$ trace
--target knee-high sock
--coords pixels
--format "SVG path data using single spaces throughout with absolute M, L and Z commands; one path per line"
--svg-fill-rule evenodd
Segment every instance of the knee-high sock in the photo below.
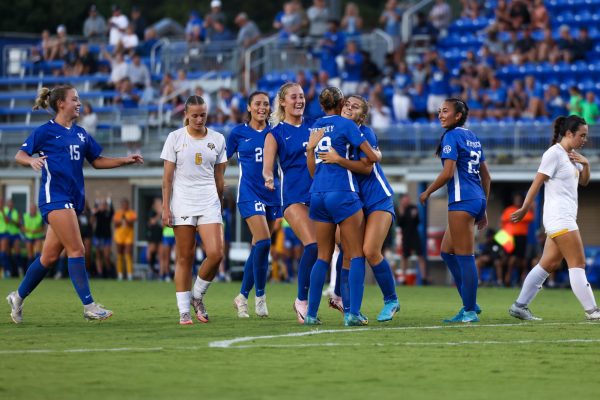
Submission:
M 18 289 L 19 296 L 23 299 L 27 297 L 38 285 L 44 278 L 48 270 L 48 269 L 43 266 L 40 261 L 40 258 L 36 258 L 33 263 L 29 266 L 25 275 Z
M 474 255 L 455 255 L 456 259 L 460 265 L 462 282 L 461 291 L 465 311 L 475 311 L 476 299 L 478 283 L 478 275 Z
M 461 269 L 455 255 L 443 252 L 441 252 L 441 256 L 444 261 L 447 265 L 455 282 L 456 287 L 462 300 L 462 284 Z
M 323 287 L 325 283 L 327 272 L 330 264 L 318 258 L 312 269 L 310 277 L 310 283 L 308 299 L 308 310 L 307 315 L 316 318 L 322 294 Z
M 384 257 L 383 260 L 378 264 L 372 267 L 373 272 L 376 280 L 382 292 L 384 301 L 397 300 L 397 295 L 395 291 L 395 284 L 393 274 L 389 265 L 389 264 Z
M 311 272 L 317 258 L 317 243 L 310 243 L 304 247 L 304 250 L 298 266 L 297 297 L 299 300 L 304 301 L 308 299 L 308 295 L 310 283 Z
M 75 289 L 84 306 L 92 303 L 93 299 L 90 291 L 88 277 L 85 265 L 85 257 L 73 257 L 75 258 L 68 257 L 68 269 L 70 278 Z
M 350 292 L 350 314 L 359 315 L 362 303 L 364 291 L 365 269 L 365 257 L 355 257 L 350 260 L 349 282 Z
M 255 286 L 255 292 L 257 297 L 264 296 L 268 270 L 268 259 L 271 243 L 271 239 L 265 239 L 255 243 L 255 250 L 253 262 Z
M 334 294 L 339 297 L 342 297 L 341 280 L 342 279 L 341 275 L 343 267 L 343 251 L 341 247 L 340 248 L 338 258 L 337 258 L 335 267 L 336 273 L 336 277 L 334 289 Z
M 244 265 L 244 269 L 242 282 L 240 292 L 244 297 L 248 298 L 249 293 L 252 289 L 254 285 L 254 275 L 253 262 L 255 250 L 255 246 L 252 246 L 250 253 Z
M 123 275 L 123 261 L 124 255 L 120 254 L 117 253 L 116 258 L 116 264 L 117 274 L 121 276 Z
M 572 290 L 583 307 L 585 311 L 594 311 L 597 307 L 593 292 L 589 283 L 586 276 L 584 267 L 579 268 L 569 268 L 569 277 Z
M 340 272 L 340 295 L 342 299 L 344 311 L 345 314 L 350 312 L 350 305 L 351 301 L 350 297 L 349 276 L 350 270 L 348 269 L 342 268 Z
M 128 277 L 132 277 L 133 273 L 133 268 L 132 255 L 128 253 L 126 254 L 125 255 L 125 261 L 126 269 L 128 276 Z
M 538 263 L 528 274 L 524 280 L 522 288 L 518 297 L 516 301 L 517 305 L 522 307 L 527 306 L 531 303 L 537 294 L 542 288 L 543 284 L 550 274 L 542 268 Z

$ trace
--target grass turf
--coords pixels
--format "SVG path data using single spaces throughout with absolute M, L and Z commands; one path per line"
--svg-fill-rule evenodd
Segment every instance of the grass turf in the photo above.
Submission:
M 362 310 L 372 320 L 367 328 L 343 328 L 341 314 L 328 308 L 324 297 L 319 311 L 323 324 L 317 330 L 298 325 L 292 309 L 296 286 L 282 284 L 266 286 L 270 318 L 239 320 L 231 306 L 240 284 L 214 284 L 205 298 L 211 323 L 179 326 L 173 285 L 160 282 L 92 281 L 92 289 L 95 299 L 115 311 L 109 321 L 89 323 L 82 318 L 82 308 L 69 281 L 46 280 L 27 300 L 24 309 L 24 323 L 17 326 L 10 321 L 8 305 L 4 305 L 0 328 L 0 399 L 151 399 L 195 397 L 206 399 L 371 399 L 563 399 L 567 396 L 580 399 L 596 399 L 599 386 L 597 376 L 600 340 L 600 325 L 584 322 L 584 313 L 570 290 L 543 290 L 531 307 L 544 321 L 525 324 L 508 316 L 507 309 L 517 296 L 517 290 L 486 288 L 480 289 L 478 302 L 482 307 L 481 323 L 470 326 L 449 326 L 441 323 L 442 319 L 453 315 L 460 306 L 455 288 L 437 287 L 398 287 L 402 310 L 390 323 L 380 324 L 375 320 L 382 303 L 378 287 L 367 286 Z M 0 280 L 0 295 L 15 289 L 18 280 Z M 256 337 L 215 348 L 213 343 L 241 337 Z M 249 309 L 253 311 L 252 295 Z

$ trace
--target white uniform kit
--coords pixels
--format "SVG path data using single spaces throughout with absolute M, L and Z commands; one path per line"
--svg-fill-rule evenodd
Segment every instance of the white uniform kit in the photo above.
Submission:
M 171 209 L 174 225 L 196 225 L 215 223 L 222 223 L 221 205 L 216 186 L 214 171 L 214 165 L 227 162 L 226 149 L 224 136 L 220 133 L 207 128 L 207 133 L 205 137 L 196 139 L 189 135 L 186 126 L 170 133 L 165 142 L 161 155 L 161 159 L 175 163 L 176 167 L 174 173 L 171 203 Z

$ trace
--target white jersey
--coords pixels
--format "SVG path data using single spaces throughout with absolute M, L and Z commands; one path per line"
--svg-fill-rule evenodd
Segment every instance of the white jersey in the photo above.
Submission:
M 176 164 L 174 175 L 171 202 L 171 211 L 174 216 L 197 216 L 202 215 L 214 207 L 220 207 L 220 203 L 215 182 L 214 165 L 227 162 L 225 139 L 221 133 L 208 129 L 205 137 L 198 139 L 191 137 L 187 131 L 187 126 L 169 133 L 163 148 L 160 158 Z
M 547 232 L 551 232 L 562 229 L 572 227 L 576 220 L 578 208 L 578 185 L 580 172 L 583 168 L 582 164 L 570 162 L 567 151 L 558 143 L 549 148 L 543 155 L 541 163 L 537 171 L 549 177 L 545 184 L 544 199 L 543 220 L 544 226 Z

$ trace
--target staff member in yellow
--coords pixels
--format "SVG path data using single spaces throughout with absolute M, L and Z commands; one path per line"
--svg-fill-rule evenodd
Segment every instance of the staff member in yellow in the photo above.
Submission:
M 0 195 L 0 279 L 6 277 L 10 276 L 10 267 L 8 257 L 8 228 L 5 220 L 4 209 L 4 198 Z
M 42 217 L 37 208 L 36 203 L 30 203 L 29 212 L 23 214 L 23 233 L 25 238 L 28 261 L 27 259 L 27 265 L 30 265 L 34 260 L 36 258 L 40 256 L 41 252 L 44 234 L 44 226 Z
M 5 266 L 5 270 L 8 270 L 13 276 L 17 276 L 20 267 L 22 267 L 21 256 L 20 252 L 21 246 L 21 216 L 19 212 L 14 206 L 14 201 L 10 198 L 6 200 L 6 205 L 3 212 L 6 225 L 6 231 L 7 235 L 2 239 L 3 244 L 2 245 L 7 253 L 7 262 Z
M 137 215 L 135 211 L 131 209 L 128 199 L 122 199 L 121 204 L 121 208 L 117 210 L 113 218 L 113 221 L 115 225 L 114 238 L 117 250 L 116 264 L 118 280 L 123 280 L 123 259 L 124 257 L 127 273 L 127 280 L 133 280 L 133 265 L 132 261 L 134 237 L 134 224 L 137 219 Z

